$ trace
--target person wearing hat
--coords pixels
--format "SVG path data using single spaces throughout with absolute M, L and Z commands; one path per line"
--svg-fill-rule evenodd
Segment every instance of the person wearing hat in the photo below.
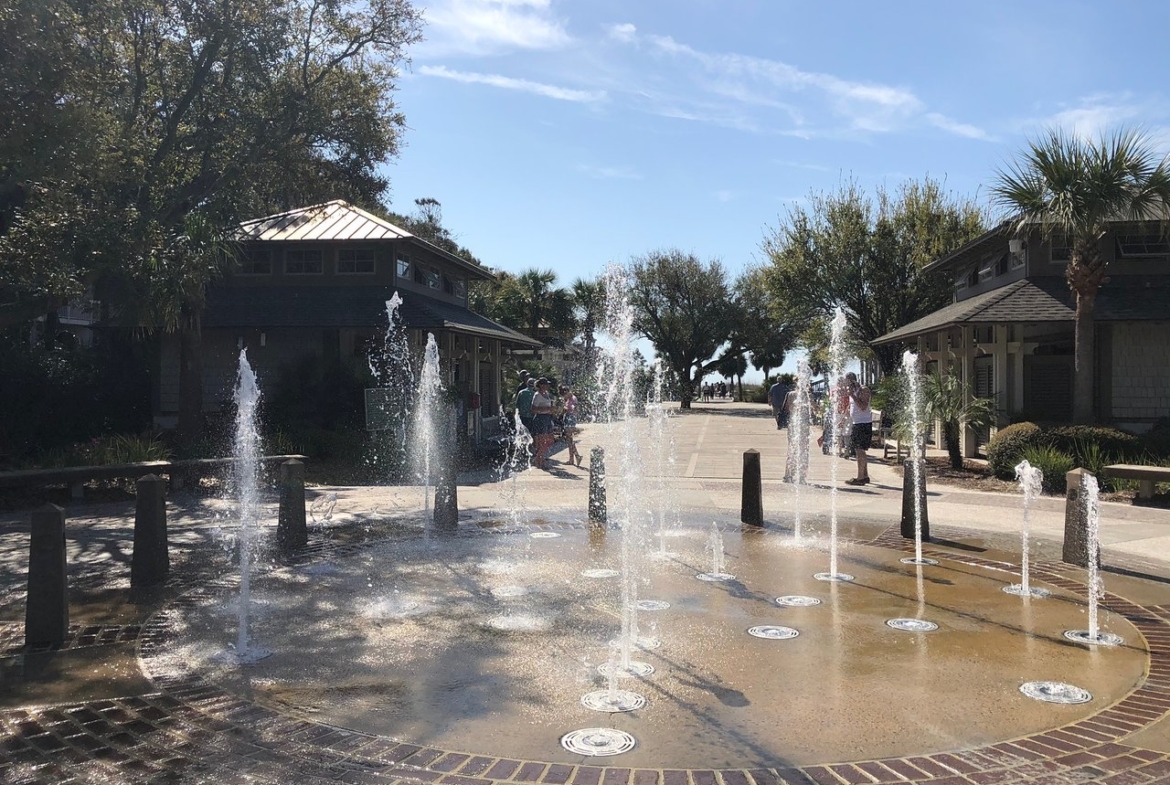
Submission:
M 536 392 L 532 399 L 531 407 L 533 424 L 532 429 L 535 451 L 534 464 L 537 468 L 544 469 L 548 454 L 553 444 L 554 421 L 553 414 L 554 403 L 551 392 L 551 383 L 547 378 L 541 377 L 536 382 Z

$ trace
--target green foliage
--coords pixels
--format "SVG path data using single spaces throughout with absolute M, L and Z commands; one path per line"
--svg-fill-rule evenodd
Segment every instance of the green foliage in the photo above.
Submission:
M 833 193 L 812 193 L 807 204 L 793 207 L 780 225 L 767 236 L 762 247 L 770 262 L 767 278 L 771 296 L 807 325 L 832 317 L 838 306 L 846 312 L 850 337 L 860 347 L 951 302 L 951 281 L 945 276 L 923 276 L 921 268 L 982 234 L 985 216 L 972 200 L 956 198 L 944 192 L 940 182 L 927 178 L 920 182 L 906 181 L 893 194 L 883 188 L 871 199 L 856 182 L 849 182 Z M 885 374 L 893 373 L 898 363 L 898 348 L 889 344 L 872 349 Z M 814 349 L 821 345 L 814 333 L 804 337 L 804 345 Z
M 143 431 L 150 423 L 149 379 L 144 361 L 122 344 L 107 349 L 35 350 L 15 338 L 0 343 L 0 401 L 4 402 L 0 416 L 0 451 L 0 461 L 24 462 L 36 454 L 54 451 L 112 433 Z
M 1013 479 L 1015 475 L 1015 467 L 1022 459 L 1023 452 L 1027 448 L 1040 445 L 1042 429 L 1033 422 L 1022 422 L 1010 425 L 997 431 L 987 446 L 988 465 L 993 474 L 1002 479 Z
M 1085 425 L 1062 425 L 1044 428 L 1043 442 L 1072 455 L 1080 455 L 1083 447 L 1093 445 L 1102 452 L 1115 458 L 1114 463 L 1141 452 L 1141 441 L 1132 434 L 1112 427 Z M 1077 464 L 1088 468 L 1084 464 Z
M 1151 430 L 1141 436 L 1140 440 L 1143 450 L 1158 459 L 1170 458 L 1170 418 L 1162 418 L 1154 424 Z
M 733 325 L 727 317 L 730 294 L 725 270 L 718 261 L 702 262 L 693 255 L 672 248 L 632 259 L 629 299 L 634 312 L 635 329 L 653 343 L 656 351 L 679 381 L 682 408 L 689 408 L 694 389 L 704 375 L 715 368 L 719 361 L 710 359 L 731 335 Z
M 1065 475 L 1077 466 L 1073 456 L 1049 445 L 1031 445 L 1024 448 L 1021 454 L 1021 460 L 1027 460 L 1030 465 L 1039 469 L 1043 474 L 1043 489 L 1045 493 L 1062 495 L 1065 491 L 1066 482 Z
M 120 296 L 103 298 L 112 315 L 137 326 L 156 316 L 140 309 L 160 303 L 166 295 L 198 289 L 221 261 L 184 247 L 193 236 L 187 216 L 201 215 L 215 235 L 224 236 L 240 218 L 339 197 L 372 207 L 389 186 L 380 166 L 397 152 L 404 119 L 392 102 L 397 66 L 406 59 L 406 48 L 420 39 L 422 15 L 405 0 L 367 0 L 359 4 L 273 0 L 261 3 L 143 0 L 120 3 L 67 0 L 15 0 L 0 10 L 0 261 L 0 302 L 21 307 L 3 309 L 0 318 L 10 324 L 77 296 L 96 281 Z
M 961 428 L 963 423 L 974 429 L 985 428 L 995 421 L 996 413 L 994 399 L 970 397 L 968 388 L 954 372 L 945 376 L 936 368 L 933 373 L 923 377 L 922 386 L 924 421 L 937 420 L 942 422 L 944 439 L 952 468 L 958 469 L 962 467 Z

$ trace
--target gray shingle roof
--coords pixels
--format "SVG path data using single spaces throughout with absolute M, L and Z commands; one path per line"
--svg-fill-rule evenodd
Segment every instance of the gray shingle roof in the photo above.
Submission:
M 954 303 L 872 341 L 876 344 L 892 343 L 957 324 L 1072 322 L 1075 315 L 1074 297 L 1062 277 L 1039 277 L 1017 281 L 997 289 Z M 1139 321 L 1170 320 L 1170 280 L 1164 277 L 1128 276 L 1116 277 L 1099 289 L 1094 314 L 1096 321 Z
M 391 286 L 209 286 L 202 323 L 206 328 L 373 328 L 386 307 L 386 302 L 395 291 Z M 516 345 L 541 346 L 539 342 L 463 307 L 418 294 L 408 292 L 400 295 L 403 301 L 399 311 L 407 327 L 419 329 L 448 329 L 497 338 Z

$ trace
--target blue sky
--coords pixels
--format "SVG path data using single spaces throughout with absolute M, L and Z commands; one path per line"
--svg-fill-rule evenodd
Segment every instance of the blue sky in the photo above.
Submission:
M 666 0 L 424 0 L 427 40 L 410 51 L 414 62 L 401 74 L 397 101 L 409 124 L 401 157 L 389 165 L 393 209 L 409 213 L 416 197 L 434 197 L 442 203 L 444 224 L 486 263 L 501 270 L 553 267 L 565 284 L 656 248 L 676 247 L 722 261 L 733 274 L 761 260 L 760 241 L 795 202 L 855 177 L 867 190 L 929 175 L 986 204 L 986 185 L 1028 138 L 1049 125 L 1094 135 L 1123 123 L 1170 140 L 1170 57 L 1162 36 L 1170 26 L 1170 2 L 857 2 Z

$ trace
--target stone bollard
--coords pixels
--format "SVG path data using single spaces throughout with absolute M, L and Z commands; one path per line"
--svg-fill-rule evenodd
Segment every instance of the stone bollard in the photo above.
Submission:
M 452 408 L 449 416 L 448 437 L 446 441 L 444 455 L 440 458 L 435 490 L 433 520 L 434 526 L 448 529 L 456 529 L 458 524 L 457 466 L 458 457 L 457 453 L 455 413 Z
M 169 572 L 169 558 L 165 498 L 165 480 L 157 475 L 145 475 L 136 482 L 136 507 L 131 572 L 131 588 L 145 587 L 165 583 Z
M 741 502 L 741 522 L 759 527 L 763 524 L 761 460 L 759 450 L 750 449 L 743 452 L 743 468 Z
M 25 626 L 25 645 L 49 645 L 63 643 L 68 630 L 69 620 L 67 585 L 65 518 L 63 509 L 49 503 L 32 513 Z
M 1066 473 L 1066 492 L 1065 525 L 1062 559 L 1065 563 L 1088 568 L 1088 518 L 1083 496 L 1083 479 L 1089 472 L 1082 468 L 1077 468 Z
M 930 540 L 927 508 L 926 475 L 924 460 L 911 458 L 903 462 L 904 473 L 903 478 L 902 507 L 900 530 L 903 537 L 912 540 L 916 539 L 915 524 L 915 497 L 919 500 L 921 512 L 921 534 L 923 543 Z M 916 462 L 918 471 L 914 471 Z
M 304 475 L 304 463 L 296 459 L 291 459 L 281 464 L 279 470 L 279 504 L 277 538 L 278 548 L 282 551 L 286 552 L 305 547 L 308 542 L 305 502 Z
M 591 529 L 604 530 L 607 526 L 607 502 L 605 482 L 605 472 L 604 449 L 599 446 L 591 449 L 590 464 L 588 511 L 588 518 Z

